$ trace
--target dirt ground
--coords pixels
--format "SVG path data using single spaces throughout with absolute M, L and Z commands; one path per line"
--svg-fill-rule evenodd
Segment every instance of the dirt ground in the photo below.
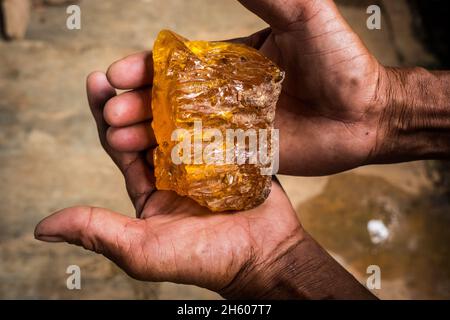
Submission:
M 220 298 L 217 294 L 197 287 L 165 283 L 146 283 L 133 280 L 103 257 L 66 244 L 44 244 L 33 239 L 33 229 L 37 222 L 54 210 L 77 204 L 91 204 L 134 215 L 119 172 L 101 149 L 85 97 L 85 77 L 92 70 L 105 70 L 111 62 L 133 52 L 150 49 L 159 29 L 169 28 L 189 38 L 211 40 L 245 36 L 265 27 L 265 23 L 247 11 L 234 0 L 213 1 L 199 0 L 182 1 L 178 0 L 93 1 L 81 0 L 82 30 L 67 30 L 66 25 L 66 6 L 34 6 L 25 40 L 10 42 L 0 41 L 0 216 L 0 298 L 49 299 L 63 298 L 140 299 L 191 299 Z M 373 166 L 330 177 L 306 178 L 280 177 L 305 227 L 350 271 L 364 284 L 367 277 L 365 272 L 368 265 L 377 263 L 382 269 L 382 288 L 373 292 L 383 298 L 450 298 L 450 261 L 448 228 L 450 224 L 449 203 L 435 198 L 423 161 L 399 165 Z M 404 0 L 382 2 L 384 10 L 381 30 L 369 31 L 365 25 L 367 1 L 340 1 L 340 9 L 367 45 L 385 65 L 433 65 L 434 59 L 415 37 L 411 24 L 414 18 Z M 376 245 L 370 241 L 366 223 L 371 219 L 382 219 L 391 233 L 386 243 Z M 82 271 L 82 290 L 67 290 L 65 269 L 72 264 L 79 265 Z

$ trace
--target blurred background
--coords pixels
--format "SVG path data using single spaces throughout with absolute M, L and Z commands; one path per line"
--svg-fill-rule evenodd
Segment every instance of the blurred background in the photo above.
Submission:
M 92 70 L 105 70 L 110 63 L 133 52 L 150 49 L 159 30 L 167 27 L 191 39 L 215 40 L 244 36 L 266 27 L 265 23 L 245 9 L 235 0 L 133 0 L 129 1 L 113 0 L 0 0 L 2 10 L 1 21 L 3 38 L 0 45 L 0 298 L 49 299 L 65 298 L 108 299 L 186 299 L 221 298 L 216 294 L 198 287 L 163 283 L 146 283 L 133 280 L 104 258 L 77 247 L 61 244 L 44 244 L 33 239 L 33 229 L 38 221 L 57 209 L 77 204 L 87 204 L 109 208 L 132 215 L 134 211 L 128 199 L 120 173 L 101 149 L 85 96 L 85 77 Z M 372 291 L 379 297 L 397 299 L 425 299 L 450 298 L 450 167 L 446 162 L 427 161 L 393 165 L 366 167 L 333 176 L 313 178 L 280 177 L 306 229 L 363 284 L 367 280 L 366 267 L 375 264 L 381 267 L 381 289 Z M 448 68 L 449 13 L 444 1 L 376 1 L 337 1 L 342 13 L 369 48 L 382 63 L 393 66 L 407 66 L 418 65 L 430 68 Z M 82 290 L 66 289 L 66 267 L 73 264 L 80 265 L 82 276 Z M 368 30 L 366 26 L 366 7 L 377 3 L 382 9 L 381 30 Z M 66 26 L 67 8 L 72 3 L 81 7 L 81 30 L 68 30 Z

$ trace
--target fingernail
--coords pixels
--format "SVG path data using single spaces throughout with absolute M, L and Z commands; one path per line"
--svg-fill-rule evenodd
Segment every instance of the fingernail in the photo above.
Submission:
M 62 238 L 58 236 L 52 236 L 39 234 L 35 234 L 35 239 L 46 242 L 52 242 L 56 243 L 59 242 L 63 242 L 66 241 Z

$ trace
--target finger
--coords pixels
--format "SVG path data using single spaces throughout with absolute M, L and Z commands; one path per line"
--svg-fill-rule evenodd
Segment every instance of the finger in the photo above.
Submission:
M 141 123 L 125 127 L 116 128 L 110 127 L 107 132 L 107 140 L 109 145 L 114 149 L 121 152 L 138 152 L 146 149 L 156 145 L 156 141 L 150 122 Z
M 145 51 L 128 56 L 113 63 L 109 68 L 107 72 L 107 77 L 112 86 L 119 89 L 135 89 L 152 84 L 153 76 L 153 68 L 152 53 L 149 51 Z
M 140 244 L 145 236 L 145 224 L 144 220 L 134 219 L 105 209 L 92 207 L 73 207 L 59 211 L 44 219 L 36 226 L 34 234 L 36 239 L 48 242 L 66 242 L 84 247 L 84 248 L 104 255 L 112 260 L 127 271 L 130 271 L 130 262 L 133 257 L 133 252 L 136 252 L 135 244 Z
M 122 154 L 114 150 L 107 142 L 107 131 L 109 127 L 103 116 L 103 110 L 106 103 L 112 98 L 116 96 L 115 89 L 111 86 L 104 73 L 100 72 L 92 72 L 87 79 L 87 94 L 90 108 L 96 123 L 100 141 L 103 147 L 108 154 L 117 165 L 123 171 L 125 165 L 133 159 L 135 159 L 133 155 Z
M 145 88 L 143 89 L 126 92 L 114 97 L 107 102 L 104 109 L 104 118 L 109 125 L 115 127 L 123 127 L 139 123 L 151 119 L 151 88 Z
M 156 149 L 152 148 L 148 150 L 147 149 L 146 155 L 146 159 L 150 166 L 153 167 L 154 167 L 154 156 L 153 158 L 154 150 Z
M 153 173 L 144 158 L 139 153 L 133 152 L 121 152 L 113 148 L 107 141 L 107 137 L 108 125 L 103 117 L 103 109 L 107 101 L 115 96 L 115 90 L 109 83 L 105 74 L 98 72 L 92 72 L 87 79 L 87 93 L 90 107 L 97 125 L 99 136 L 102 146 L 119 168 L 125 177 L 126 187 L 134 206 L 136 210 L 136 216 L 140 216 L 146 200 L 153 192 L 155 188 Z M 152 139 L 145 135 L 144 133 L 144 139 Z
M 106 77 L 104 73 L 100 72 L 92 72 L 87 78 L 86 84 L 87 90 L 87 95 L 90 108 L 96 123 L 100 140 L 103 146 L 105 147 L 106 129 L 107 131 L 108 126 L 103 117 L 103 108 L 106 102 L 110 99 L 116 95 L 115 89 L 111 86 Z

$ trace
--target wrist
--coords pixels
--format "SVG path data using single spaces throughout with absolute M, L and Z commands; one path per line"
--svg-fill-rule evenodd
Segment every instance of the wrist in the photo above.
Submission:
M 281 299 L 284 297 L 275 294 L 280 280 L 286 276 L 286 268 L 288 267 L 287 260 L 291 259 L 293 251 L 297 250 L 299 246 L 303 245 L 305 239 L 302 232 L 287 238 L 281 243 L 275 247 L 274 251 L 268 253 L 267 257 L 255 257 L 251 260 L 246 262 L 239 271 L 230 283 L 219 292 L 224 298 L 229 299 Z M 289 285 L 289 289 L 291 298 L 297 295 L 295 286 Z
M 435 158 L 449 158 L 450 150 L 450 73 L 442 72 L 433 73 L 421 68 L 387 68 L 383 67 L 380 73 L 379 89 L 378 96 L 380 110 L 378 119 L 376 143 L 371 154 L 370 163 L 386 163 Z
M 399 114 L 406 111 L 405 105 L 407 105 L 405 88 L 400 78 L 400 74 L 398 69 L 381 66 L 379 76 L 379 83 L 377 95 L 377 117 L 375 122 L 376 130 L 376 139 L 375 144 L 371 153 L 370 164 L 388 162 L 387 159 L 397 148 L 397 141 L 400 124 Z
M 219 293 L 227 299 L 371 299 L 375 297 L 361 285 L 306 233 L 300 236 L 287 240 L 278 251 L 273 257 L 262 262 L 249 264 L 240 272 L 230 284 Z

